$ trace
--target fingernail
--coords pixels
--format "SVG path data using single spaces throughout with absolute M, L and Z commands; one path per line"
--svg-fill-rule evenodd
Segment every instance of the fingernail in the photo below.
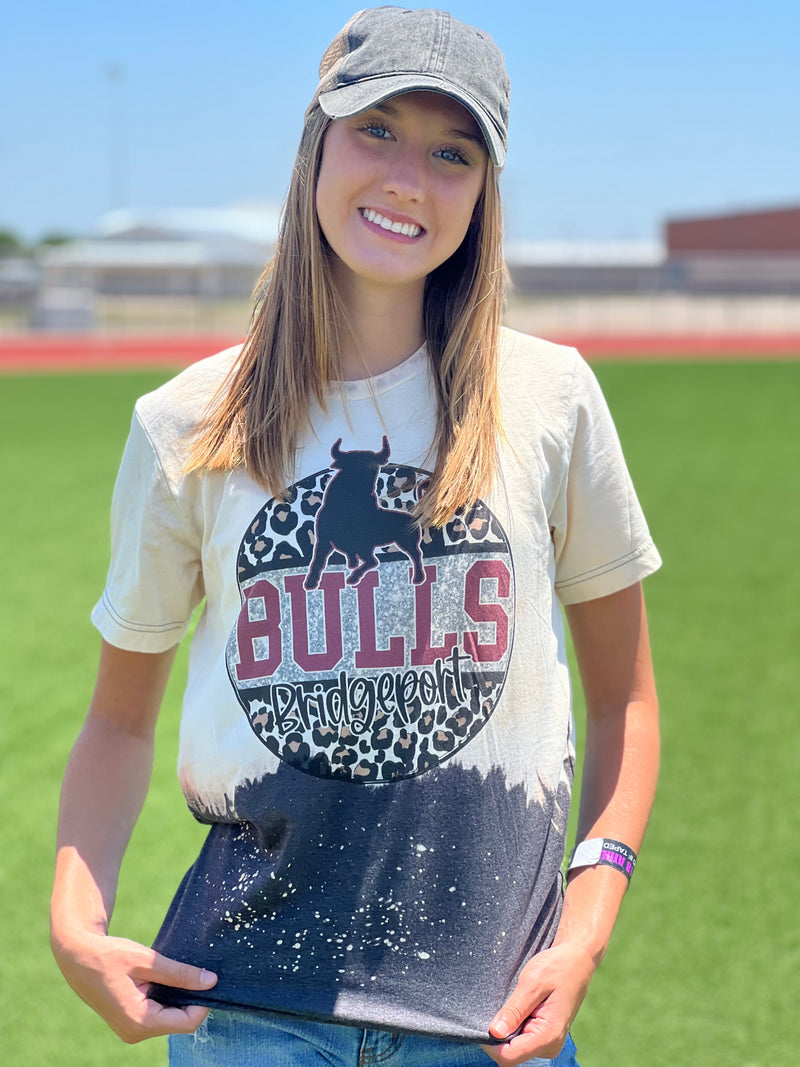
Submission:
M 492 1022 L 490 1027 L 496 1037 L 504 1038 L 508 1037 L 510 1031 L 506 1022 L 502 1016 L 497 1016 Z
M 217 979 L 216 973 L 203 969 L 200 978 L 201 984 L 206 985 L 212 985 Z

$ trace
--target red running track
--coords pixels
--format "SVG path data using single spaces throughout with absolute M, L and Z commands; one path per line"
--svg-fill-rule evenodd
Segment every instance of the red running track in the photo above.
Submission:
M 85 370 L 180 368 L 241 341 L 232 336 L 95 336 L 91 335 L 21 336 L 0 337 L 0 372 L 18 373 Z M 693 360 L 769 359 L 788 360 L 800 358 L 800 335 L 608 335 L 593 334 L 556 337 L 551 339 L 576 346 L 588 360 L 614 359 Z
M 17 372 L 128 369 L 139 369 L 173 367 L 180 368 L 239 342 L 241 338 L 226 336 L 169 336 L 21 335 L 0 338 L 0 371 Z

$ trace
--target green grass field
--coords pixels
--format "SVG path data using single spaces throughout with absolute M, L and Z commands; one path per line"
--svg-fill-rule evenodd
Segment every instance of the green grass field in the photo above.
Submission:
M 800 451 L 797 434 L 800 363 L 602 364 L 597 369 L 618 425 L 635 481 L 666 566 L 646 583 L 663 718 L 663 772 L 649 836 L 608 956 L 599 970 L 574 1029 L 582 1067 L 795 1067 L 799 1059 L 797 1013 L 800 931 L 797 915 L 800 743 L 797 719 L 800 573 L 795 561 L 800 523 Z M 0 1056 L 7 1067 L 106 1067 L 166 1064 L 163 1041 L 125 1047 L 69 992 L 48 952 L 47 911 L 58 790 L 63 764 L 88 702 L 98 642 L 87 615 L 102 586 L 106 564 L 108 502 L 133 400 L 167 375 L 122 374 L 0 378 L 4 502 L 0 538 L 3 566 L 2 657 L 3 845 L 0 853 L 3 1003 L 0 1015 Z M 194 857 L 203 833 L 185 810 L 173 775 L 183 660 L 179 661 L 162 716 L 153 787 L 124 866 L 114 929 L 144 942 L 153 936 L 178 879 Z

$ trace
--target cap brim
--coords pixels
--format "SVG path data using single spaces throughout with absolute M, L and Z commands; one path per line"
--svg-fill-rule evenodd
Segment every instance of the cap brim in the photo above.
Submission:
M 398 74 L 363 80 L 321 93 L 318 99 L 324 113 L 334 119 L 351 117 L 399 94 L 415 91 L 433 91 L 451 97 L 461 104 L 473 115 L 483 134 L 492 163 L 500 169 L 504 166 L 506 150 L 502 137 L 485 109 L 466 92 L 441 78 L 417 74 Z

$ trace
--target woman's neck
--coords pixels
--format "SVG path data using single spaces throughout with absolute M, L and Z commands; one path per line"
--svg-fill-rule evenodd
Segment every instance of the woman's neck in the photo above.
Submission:
M 361 279 L 338 276 L 336 280 L 344 311 L 344 320 L 341 326 L 339 360 L 341 380 L 356 380 L 381 374 L 398 365 L 415 352 L 425 340 L 422 315 L 424 280 L 417 286 L 402 287 L 376 286 L 367 284 Z

